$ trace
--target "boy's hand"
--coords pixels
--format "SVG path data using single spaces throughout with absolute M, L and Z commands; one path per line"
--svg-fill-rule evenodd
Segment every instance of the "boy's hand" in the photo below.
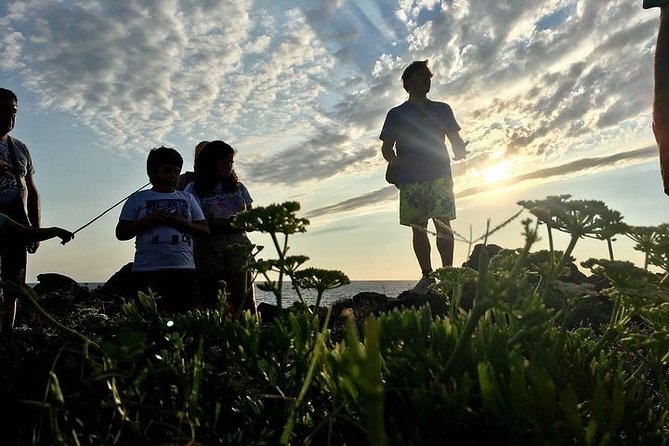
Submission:
M 176 214 L 178 215 L 167 215 L 163 224 L 170 227 L 181 230 L 188 228 L 188 221 L 182 215 Z
M 158 209 L 148 213 L 147 213 L 143 220 L 151 227 L 161 225 L 167 225 L 167 219 L 170 217 L 169 214 L 162 210 Z

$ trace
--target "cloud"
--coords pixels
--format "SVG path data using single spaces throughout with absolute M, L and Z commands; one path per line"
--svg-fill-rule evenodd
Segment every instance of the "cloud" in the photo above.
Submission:
M 326 206 L 309 211 L 306 215 L 306 218 L 313 218 L 333 214 L 355 210 L 378 204 L 396 198 L 397 194 L 397 188 L 394 186 L 388 186 L 378 190 L 345 200 L 335 204 Z
M 3 27 L 21 35 L 13 47 L 20 58 L 18 69 L 25 84 L 41 98 L 42 106 L 71 112 L 113 144 L 123 148 L 152 146 L 165 139 L 171 130 L 205 120 L 208 109 L 221 95 L 221 77 L 232 72 L 242 59 L 242 49 L 238 43 L 244 41 L 249 30 L 248 1 L 231 1 L 203 4 L 192 2 L 163 2 L 141 3 L 125 0 L 112 2 L 32 2 L 20 7 L 14 1 Z
M 657 146 L 651 146 L 645 148 L 624 152 L 602 157 L 585 158 L 555 166 L 537 170 L 509 178 L 495 183 L 472 187 L 456 192 L 456 198 L 460 199 L 492 190 L 499 190 L 505 186 L 515 185 L 532 180 L 541 180 L 546 181 L 563 176 L 574 176 L 598 170 L 610 169 L 623 163 L 630 164 L 657 158 Z M 393 186 L 388 186 L 371 192 L 330 205 L 321 207 L 310 211 L 306 214 L 307 218 L 312 218 L 358 210 L 377 205 L 387 201 L 397 199 L 397 188 Z
M 347 133 L 336 133 L 326 127 L 307 140 L 300 143 L 295 147 L 289 147 L 285 150 L 262 157 L 262 161 L 254 161 L 245 165 L 248 176 L 260 183 L 281 184 L 289 186 L 309 181 L 326 179 L 335 175 L 355 168 L 378 155 L 378 148 L 358 146 L 352 136 Z
M 311 78 L 325 76 L 335 58 L 324 51 L 299 10 L 282 11 L 282 16 L 270 18 L 265 10 L 252 10 L 250 1 L 193 2 L 188 0 L 164 2 L 140 3 L 127 0 L 112 2 L 33 2 L 19 7 L 20 2 L 13 2 L 8 9 L 14 11 L 3 19 L 4 30 L 0 49 L 18 62 L 2 68 L 19 71 L 24 83 L 40 97 L 42 106 L 68 111 L 123 150 L 148 147 L 172 138 L 173 132 L 188 133 L 198 126 L 203 133 L 223 134 L 238 139 L 257 131 L 256 124 L 262 121 L 267 127 L 284 128 L 305 117 L 312 117 L 321 89 L 312 87 Z
M 475 8 L 470 1 L 405 0 L 376 2 L 329 0 L 324 2 L 227 0 L 212 2 L 177 0 L 158 2 L 75 0 L 50 2 L 14 0 L 5 4 L 1 22 L 0 48 L 4 63 L 0 69 L 16 73 L 26 88 L 39 97 L 42 107 L 66 111 L 97 132 L 107 145 L 122 151 L 142 150 L 186 136 L 194 140 L 220 138 L 232 142 L 249 140 L 261 134 L 291 136 L 243 160 L 247 174 L 259 183 L 299 185 L 378 168 L 378 135 L 387 111 L 407 98 L 399 79 L 403 69 L 411 60 L 428 59 L 435 74 L 431 98 L 451 103 L 474 156 L 459 168 L 466 172 L 494 154 L 507 153 L 544 163 L 573 156 L 575 152 L 640 138 L 650 114 L 652 83 L 652 50 L 657 24 L 632 1 L 612 0 L 603 3 L 572 0 L 506 1 Z

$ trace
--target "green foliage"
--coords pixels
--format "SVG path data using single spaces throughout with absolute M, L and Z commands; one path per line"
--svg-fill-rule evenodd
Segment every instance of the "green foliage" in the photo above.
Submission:
M 51 444 L 361 444 L 384 445 L 444 444 L 460 437 L 470 444 L 556 444 L 561 445 L 668 444 L 669 391 L 666 383 L 669 359 L 669 296 L 661 278 L 628 262 L 591 259 L 583 263 L 604 286 L 599 293 L 589 283 L 571 283 L 570 268 L 575 241 L 589 236 L 610 242 L 621 227 L 620 215 L 595 202 L 572 200 L 564 196 L 523 204 L 549 228 L 571 233 L 566 250 L 530 251 L 538 237 L 535 223 L 523 221 L 526 243 L 521 249 L 503 250 L 492 258 L 482 248 L 478 268 L 444 268 L 433 272 L 433 290 L 450 305 L 446 314 L 435 315 L 428 305 L 367 316 L 359 333 L 351 311 L 322 318 L 298 306 L 282 312 L 269 324 L 247 313 L 236 319 L 225 318 L 224 308 L 167 316 L 157 313 L 154 295 L 141 293 L 105 319 L 89 309 L 78 309 L 82 323 L 70 328 L 44 310 L 31 292 L 24 289 L 25 301 L 57 331 L 20 330 L 14 342 L 0 343 L 0 360 L 7 365 L 0 375 L 0 400 L 18 405 L 32 416 L 16 417 L 18 443 Z M 288 255 L 287 238 L 281 244 L 277 235 L 304 232 L 307 222 L 294 216 L 300 205 L 288 202 L 239 216 L 238 225 L 273 233 L 278 259 L 254 259 L 262 247 L 238 246 L 248 257 L 247 266 L 259 275 L 278 274 L 279 279 L 263 285 L 275 293 L 280 307 L 282 277 L 290 277 L 296 290 L 315 289 L 317 308 L 323 292 L 349 282 L 342 272 L 302 267 L 308 258 Z M 665 229 L 626 228 L 653 265 L 662 267 L 666 260 Z M 604 327 L 570 327 L 578 303 L 593 298 L 611 303 L 611 310 Z M 344 318 L 344 341 L 334 344 L 330 337 L 331 318 Z M 474 296 L 469 312 L 459 307 L 465 292 Z M 111 324 L 111 330 L 95 329 L 93 321 Z
M 294 282 L 293 286 L 297 288 L 310 289 L 316 290 L 317 296 L 315 303 L 315 309 L 319 308 L 322 296 L 325 291 L 337 288 L 351 283 L 349 278 L 341 271 L 319 269 L 317 268 L 306 268 L 303 270 L 294 272 L 292 277 Z
M 302 304 L 308 307 L 302 295 L 302 289 L 314 289 L 318 292 L 315 307 L 318 308 L 324 291 L 350 283 L 349 279 L 341 271 L 330 271 L 313 268 L 308 268 L 299 272 L 300 267 L 310 259 L 306 256 L 300 255 L 288 256 L 288 237 L 293 234 L 306 232 L 306 228 L 310 222 L 306 219 L 297 217 L 296 213 L 301 209 L 298 202 L 285 202 L 281 204 L 273 204 L 266 207 L 258 207 L 242 213 L 234 217 L 233 225 L 251 231 L 260 231 L 270 235 L 277 254 L 277 259 L 255 259 L 256 254 L 263 249 L 254 245 L 243 247 L 231 247 L 236 253 L 246 258 L 245 268 L 254 272 L 254 278 L 261 274 L 265 279 L 265 283 L 258 284 L 259 289 L 274 293 L 278 307 L 282 309 L 283 299 L 283 288 L 284 278 L 288 277 Z M 272 273 L 276 273 L 277 280 L 271 278 Z

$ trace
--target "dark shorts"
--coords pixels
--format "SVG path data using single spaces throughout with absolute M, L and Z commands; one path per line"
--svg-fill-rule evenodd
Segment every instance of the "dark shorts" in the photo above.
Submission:
M 423 226 L 427 224 L 428 219 L 436 217 L 446 218 L 450 220 L 456 219 L 456 213 L 452 179 L 442 178 L 430 181 L 407 183 L 400 185 L 400 224 L 407 226 L 414 224 Z
M 195 308 L 195 296 L 196 274 L 194 269 L 172 269 L 170 270 L 142 271 L 134 273 L 140 290 L 147 292 L 150 290 L 158 295 L 157 306 L 160 313 L 181 313 L 186 312 Z

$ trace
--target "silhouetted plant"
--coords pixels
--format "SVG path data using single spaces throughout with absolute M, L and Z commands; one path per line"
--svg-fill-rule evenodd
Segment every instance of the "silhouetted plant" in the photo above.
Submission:
M 657 227 L 629 226 L 626 234 L 630 239 L 636 242 L 635 249 L 644 253 L 644 269 L 647 269 L 649 264 L 649 257 L 657 244 L 661 239 L 662 232 L 666 232 L 668 228 L 667 225 L 661 225 Z
M 654 274 L 635 266 L 630 262 L 589 259 L 581 264 L 590 269 L 595 275 L 606 278 L 611 285 L 600 293 L 614 300 L 614 305 L 608 325 L 604 333 L 589 353 L 590 358 L 594 356 L 605 346 L 609 345 L 620 337 L 634 314 L 638 313 L 639 309 L 650 305 L 655 306 L 664 303 L 669 303 L 669 299 L 665 292 L 660 289 L 658 279 Z
M 290 264 L 286 258 L 289 246 L 288 241 L 289 235 L 306 232 L 306 227 L 309 223 L 308 219 L 296 217 L 296 213 L 301 208 L 298 202 L 285 202 L 281 204 L 273 204 L 263 207 L 257 207 L 236 215 L 233 219 L 232 226 L 242 228 L 251 231 L 257 231 L 269 234 L 278 255 L 277 262 L 269 264 L 271 270 L 272 266 L 279 274 L 274 288 L 278 307 L 282 308 L 282 288 L 284 275 L 288 273 L 286 269 Z M 257 265 L 262 267 L 261 274 L 265 265 Z M 282 234 L 283 240 L 278 240 Z
M 305 233 L 309 220 L 297 217 L 296 213 L 301 208 L 298 202 L 286 202 L 281 204 L 275 204 L 264 207 L 258 207 L 239 214 L 234 219 L 233 225 L 250 230 L 258 231 L 270 234 L 279 259 L 257 259 L 253 258 L 262 248 L 254 250 L 253 244 L 244 251 L 234 248 L 240 253 L 245 255 L 247 259 L 245 267 L 254 271 L 256 276 L 261 275 L 265 278 L 265 282 L 256 286 L 263 291 L 272 292 L 275 296 L 278 308 L 282 308 L 284 278 L 288 277 L 291 281 L 291 285 L 304 307 L 309 308 L 302 294 L 302 289 L 311 288 L 317 290 L 316 308 L 318 308 L 324 291 L 350 283 L 345 274 L 339 271 L 329 271 L 310 267 L 300 272 L 299 268 L 310 259 L 302 255 L 288 256 L 288 236 L 295 233 Z M 277 274 L 278 280 L 272 280 L 272 274 Z M 283 240 L 279 242 L 279 234 L 283 235 Z
M 431 289 L 447 297 L 450 295 L 449 302 L 449 316 L 452 318 L 456 317 L 460 308 L 463 290 L 465 285 L 474 283 L 478 276 L 477 271 L 467 267 L 455 268 L 457 267 L 443 267 L 431 272 L 430 277 L 434 279 L 435 283 L 431 285 Z
M 293 284 L 296 290 L 302 289 L 312 289 L 316 291 L 317 295 L 315 303 L 315 309 L 318 310 L 322 296 L 325 291 L 337 288 L 345 285 L 350 284 L 350 280 L 343 272 L 334 270 L 327 270 L 315 268 L 307 268 L 293 273 Z

